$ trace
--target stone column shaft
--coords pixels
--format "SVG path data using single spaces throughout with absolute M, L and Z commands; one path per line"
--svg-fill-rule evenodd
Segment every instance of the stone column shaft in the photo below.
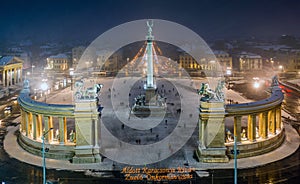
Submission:
M 44 131 L 42 132 L 49 130 L 50 126 L 49 128 L 49 120 L 47 116 L 44 116 L 44 125 L 43 129 Z M 50 131 L 45 137 L 45 142 L 49 142 L 49 135 L 50 137 L 49 133 L 50 135 Z
M 234 119 L 234 136 L 236 136 L 237 142 L 241 142 L 241 116 L 235 116 Z
M 32 128 L 33 134 L 33 139 L 36 140 L 37 136 L 37 119 L 35 114 L 32 114 L 33 124 L 33 130 Z
M 276 135 L 276 109 L 273 109 L 271 112 L 271 119 L 270 117 L 271 121 L 271 128 L 270 129 L 272 134 L 275 135 Z
M 67 136 L 66 122 L 66 118 L 64 117 L 59 117 L 59 140 L 60 144 L 64 144 L 66 142 L 67 138 L 67 137 L 66 134 Z
M 262 127 L 262 138 L 266 139 L 267 137 L 268 139 L 268 112 L 264 112 L 263 114 L 262 112 L 262 117 L 263 115 L 262 120 L 263 120 Z
M 256 139 L 256 115 L 248 115 L 248 135 L 247 133 L 248 140 L 254 142 Z
M 259 116 L 259 131 L 258 129 L 259 133 L 259 136 L 262 137 L 263 133 L 263 125 L 264 121 L 263 117 L 263 113 L 260 113 Z
M 29 124 L 29 119 L 28 112 L 24 111 L 25 119 L 25 132 L 26 134 L 24 135 L 29 136 L 29 127 L 30 129 Z
M 36 115 L 37 121 L 37 137 L 41 137 L 43 133 L 42 120 L 42 116 L 40 115 Z
M 54 128 L 53 123 L 53 117 L 51 116 L 49 116 L 47 117 L 48 121 L 48 127 L 50 128 Z M 49 141 L 53 141 L 54 135 L 54 130 L 55 129 L 51 130 L 48 134 Z
M 271 126 L 272 122 L 272 111 L 268 111 L 267 115 L 268 117 L 268 123 L 267 121 L 268 127 L 268 132 L 272 132 L 272 124 Z
M 281 108 L 280 106 L 277 110 L 276 108 L 276 128 L 277 130 L 281 130 Z

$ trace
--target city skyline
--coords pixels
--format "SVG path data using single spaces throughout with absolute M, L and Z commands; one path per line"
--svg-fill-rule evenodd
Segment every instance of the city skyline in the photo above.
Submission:
M 9 1 L 2 3 L 1 17 L 2 27 L 0 30 L 0 38 L 1 42 L 10 41 L 32 40 L 37 41 L 90 41 L 94 39 L 104 32 L 120 24 L 139 19 L 162 19 L 176 22 L 190 28 L 206 40 L 244 38 L 254 37 L 263 38 L 276 38 L 282 35 L 290 35 L 299 36 L 298 31 L 300 27 L 297 20 L 300 15 L 298 10 L 300 3 L 293 0 L 285 1 L 281 0 L 271 1 L 260 1 L 256 0 L 252 1 L 193 1 L 157 1 L 153 2 L 132 0 L 124 1 L 81 1 L 77 0 L 73 1 L 39 1 L 31 0 L 26 2 L 18 1 Z

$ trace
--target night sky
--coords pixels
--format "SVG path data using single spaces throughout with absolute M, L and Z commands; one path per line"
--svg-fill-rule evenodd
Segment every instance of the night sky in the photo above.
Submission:
M 39 0 L 7 0 L 1 2 L 0 11 L 0 41 L 18 41 L 26 39 L 30 39 L 34 41 L 70 41 L 75 40 L 86 41 L 90 41 L 94 39 L 102 33 L 113 27 L 126 22 L 135 20 L 152 18 L 173 21 L 188 27 L 197 33 L 205 39 L 225 39 L 255 37 L 261 38 L 278 37 L 283 34 L 300 36 L 300 1 L 296 0 L 187 0 L 123 0 L 100 0 L 96 1 L 88 0 L 81 1 L 77 0 L 53 0 L 49 1 Z

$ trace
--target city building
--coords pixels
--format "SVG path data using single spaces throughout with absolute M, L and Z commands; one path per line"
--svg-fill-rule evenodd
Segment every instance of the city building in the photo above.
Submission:
M 292 57 L 289 58 L 288 63 L 286 67 L 287 68 L 283 68 L 281 69 L 287 72 L 300 73 L 300 54 L 299 54 L 297 55 L 296 55 Z
M 216 62 L 214 61 L 208 61 L 208 59 L 207 58 L 203 58 L 198 62 L 191 56 L 185 53 L 179 56 L 179 61 L 180 67 L 184 68 L 189 71 L 210 70 L 214 70 L 216 66 Z M 223 72 L 227 71 L 232 69 L 232 58 L 227 52 L 223 51 L 214 51 L 214 54 L 217 60 L 217 61 L 221 68 Z
M 45 68 L 46 70 L 50 70 L 54 71 L 61 72 L 67 71 L 70 67 L 68 66 L 70 66 L 69 57 L 65 54 L 59 54 L 57 55 L 48 57 L 47 60 L 47 66 Z
M 23 62 L 20 58 L 12 56 L 0 56 L 0 80 L 2 87 L 8 87 L 22 82 L 22 76 Z
M 19 47 L 12 47 L 8 49 L 3 55 L 8 56 L 14 56 L 20 58 L 23 62 L 23 69 L 30 68 L 31 66 L 31 52 L 25 51 L 21 48 Z
M 86 48 L 82 46 L 77 46 L 79 47 L 74 47 L 72 50 L 72 67 L 75 68 L 76 68 L 77 65 L 80 59 Z
M 238 55 L 239 69 L 238 67 L 239 71 L 252 71 L 262 70 L 263 68 L 262 61 L 262 57 L 259 55 L 251 53 L 245 52 L 243 52 Z
M 216 55 L 217 60 L 221 66 L 221 67 L 224 73 L 226 71 L 227 73 L 232 70 L 232 57 L 227 52 L 223 51 L 216 50 L 215 52 L 214 50 L 215 57 Z

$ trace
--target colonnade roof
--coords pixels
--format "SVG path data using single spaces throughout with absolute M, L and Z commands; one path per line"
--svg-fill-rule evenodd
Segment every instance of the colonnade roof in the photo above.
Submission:
M 269 98 L 258 101 L 240 104 L 234 104 L 226 105 L 226 110 L 227 116 L 244 115 L 246 115 L 260 113 L 273 109 L 281 105 L 282 102 L 284 98 L 284 96 L 281 89 L 277 86 L 275 86 L 271 88 L 271 95 Z
M 40 114 L 47 116 L 57 116 L 70 117 L 74 117 L 74 105 L 62 104 L 50 104 L 36 101 L 30 98 L 29 93 L 25 92 L 21 92 L 18 98 L 18 102 L 20 106 L 22 106 L 23 109 L 33 113 Z

